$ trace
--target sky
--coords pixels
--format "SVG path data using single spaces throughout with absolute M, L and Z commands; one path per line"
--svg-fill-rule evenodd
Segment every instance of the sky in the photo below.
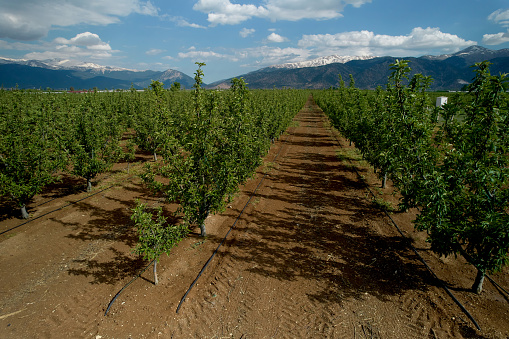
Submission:
M 158 70 L 175 69 L 193 77 L 197 67 L 196 62 L 204 62 L 204 82 L 209 83 L 241 75 L 270 65 L 308 60 L 328 55 L 413 57 L 454 53 L 472 45 L 477 45 L 496 50 L 509 47 L 509 0 L 257 0 L 28 0 L 0 0 L 0 57 L 41 60 L 59 58 L 138 70 Z

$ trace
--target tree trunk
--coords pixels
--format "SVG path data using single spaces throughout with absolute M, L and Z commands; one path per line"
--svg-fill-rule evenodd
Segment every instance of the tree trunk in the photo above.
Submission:
M 384 176 L 382 180 L 382 187 L 380 188 L 386 188 L 387 175 L 387 171 L 386 173 L 385 171 Z
M 153 154 L 154 158 L 154 161 L 157 162 L 157 154 L 155 150 L 154 150 Z
M 202 237 L 206 237 L 207 236 L 206 232 L 205 221 L 207 218 L 209 214 L 208 208 L 205 213 L 204 218 L 201 224 L 200 225 L 201 235 Z
M 26 206 L 27 205 L 23 204 L 20 209 L 21 211 L 21 215 L 23 219 L 27 219 L 29 218 L 29 214 L 27 213 Z
M 89 178 L 87 178 L 87 192 L 91 192 L 92 190 L 92 186 L 91 179 Z
M 472 284 L 472 289 L 475 293 L 480 294 L 482 291 L 485 274 L 484 272 L 478 269 L 477 272 L 476 278 L 473 285 Z
M 153 270 L 154 276 L 154 284 L 156 285 L 158 284 L 157 267 L 157 258 L 154 262 Z
M 206 234 L 205 221 L 203 221 L 200 226 L 201 234 L 202 237 L 206 237 L 207 236 Z

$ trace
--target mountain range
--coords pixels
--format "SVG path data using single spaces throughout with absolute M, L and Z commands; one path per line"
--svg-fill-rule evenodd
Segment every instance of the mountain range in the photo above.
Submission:
M 390 72 L 390 64 L 399 59 L 407 59 L 412 70 L 410 76 L 416 73 L 432 76 L 433 80 L 431 90 L 459 90 L 471 81 L 475 75 L 471 66 L 477 62 L 488 60 L 492 63 L 490 68 L 492 74 L 509 73 L 509 49 L 492 50 L 479 46 L 471 46 L 459 52 L 447 55 L 398 58 L 387 56 L 382 57 L 364 56 L 347 57 L 334 55 L 297 63 L 290 63 L 270 66 L 237 77 L 242 77 L 251 89 L 268 88 L 298 88 L 317 89 L 335 87 L 339 84 L 339 73 L 348 84 L 350 73 L 354 78 L 356 87 L 363 89 L 374 89 L 379 86 L 385 86 Z M 49 88 L 56 89 L 88 89 L 96 87 L 100 89 L 127 89 L 132 86 L 139 89 L 148 87 L 152 80 L 162 81 L 167 88 L 174 82 L 179 82 L 183 88 L 193 88 L 194 78 L 176 70 L 156 71 L 141 71 L 97 65 L 92 63 L 82 63 L 56 59 L 42 61 L 0 58 L 0 85 L 7 89 L 12 87 L 43 89 Z M 231 78 L 205 85 L 206 88 L 228 88 L 231 82 Z
M 453 54 L 447 55 L 398 58 L 389 56 L 353 59 L 345 62 L 331 62 L 323 65 L 321 58 L 314 61 L 315 66 L 295 67 L 295 64 L 286 64 L 268 67 L 242 75 L 249 88 L 255 89 L 262 88 L 298 88 L 319 89 L 339 86 L 339 73 L 348 85 L 349 75 L 352 74 L 357 88 L 366 89 L 374 89 L 380 86 L 385 87 L 390 73 L 390 65 L 398 59 L 409 60 L 409 65 L 411 69 L 410 77 L 417 73 L 433 77 L 433 82 L 431 86 L 431 90 L 459 90 L 471 82 L 475 75 L 472 67 L 475 63 L 487 60 L 491 62 L 490 70 L 492 74 L 509 73 L 509 49 L 492 50 L 479 46 L 472 46 Z M 228 79 L 208 85 L 212 88 L 217 87 L 224 88 L 232 79 Z
M 169 87 L 174 82 L 178 82 L 185 88 L 191 88 L 194 83 L 194 79 L 181 72 L 170 69 L 163 71 L 142 71 L 98 65 L 93 63 L 87 63 L 73 62 L 69 60 L 53 59 L 41 61 L 37 60 L 9 59 L 0 57 L 0 85 L 5 88 L 13 88 L 17 86 L 23 89 L 44 89 L 49 88 L 58 90 L 65 89 L 90 89 L 96 87 L 100 89 L 128 89 L 132 86 L 137 89 L 147 88 L 153 80 L 160 81 Z

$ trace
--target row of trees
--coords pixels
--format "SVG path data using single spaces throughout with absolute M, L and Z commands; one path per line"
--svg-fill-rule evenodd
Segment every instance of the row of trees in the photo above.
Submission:
M 339 89 L 314 93 L 315 99 L 341 133 L 353 142 L 363 155 L 374 167 L 382 180 L 388 175 L 401 192 L 401 209 L 416 207 L 420 210 L 414 225 L 417 229 L 427 231 L 432 250 L 441 255 L 462 255 L 478 269 L 473 289 L 480 294 L 485 273 L 498 271 L 509 262 L 509 218 L 507 211 L 509 204 L 509 169 L 508 165 L 509 127 L 509 101 L 505 93 L 506 75 L 491 75 L 488 62 L 475 64 L 475 76 L 467 94 L 454 94 L 442 108 L 435 108 L 427 92 L 432 79 L 420 74 L 409 77 L 411 70 L 406 60 L 399 60 L 392 65 L 386 89 L 379 88 L 374 92 L 367 92 L 342 85 Z
M 172 220 L 182 220 L 178 223 L 171 223 L 160 208 L 153 209 L 140 203 L 134 210 L 132 217 L 139 231 L 140 241 L 135 251 L 149 260 L 158 258 L 161 253 L 166 253 L 187 234 L 191 225 L 200 225 L 202 237 L 206 235 L 205 220 L 208 215 L 222 210 L 241 184 L 252 175 L 269 148 L 272 141 L 280 136 L 306 101 L 308 92 L 296 90 L 248 90 L 244 79 L 233 79 L 230 90 L 212 91 L 202 89 L 203 64 L 198 64 L 193 91 L 165 90 L 162 83 L 154 80 L 146 91 L 71 93 L 24 91 L 0 91 L 0 194 L 16 203 L 21 210 L 23 218 L 28 218 L 26 204 L 47 185 L 59 180 L 59 174 L 66 173 L 83 178 L 87 191 L 91 191 L 94 178 L 107 171 L 118 161 L 134 161 L 136 149 L 153 155 L 154 161 L 145 163 L 141 176 L 148 187 L 164 195 L 169 203 L 177 203 L 179 207 Z
M 142 178 L 151 189 L 164 195 L 168 203 L 176 203 L 178 207 L 171 222 L 166 218 L 162 217 L 160 208 L 153 210 L 142 204 L 138 204 L 132 217 L 135 221 L 140 233 L 140 242 L 136 251 L 149 260 L 157 259 L 162 253 L 167 253 L 178 241 L 184 237 L 193 225 L 200 226 L 201 236 L 206 236 L 205 220 L 211 214 L 223 211 L 238 189 L 239 185 L 246 181 L 254 172 L 269 149 L 271 142 L 285 131 L 294 116 L 304 104 L 307 98 L 306 92 L 293 90 L 261 91 L 249 91 L 243 79 L 233 79 L 229 91 L 206 91 L 202 88 L 203 64 L 198 63 L 191 100 L 175 114 L 171 114 L 162 102 L 156 103 L 156 109 L 153 115 L 160 119 L 160 137 L 153 147 L 161 156 L 161 161 L 146 164 Z
M 74 94 L 16 91 L 0 91 L 0 194 L 13 201 L 20 207 L 23 218 L 29 218 L 25 205 L 47 185 L 60 179 L 58 175 L 65 172 L 84 178 L 88 192 L 92 187 L 92 181 L 97 175 L 106 171 L 117 161 L 128 153 L 124 144 L 121 140 L 130 123 L 133 119 L 129 117 L 128 104 L 131 93 L 102 93 Z M 131 146 L 130 153 L 134 151 Z

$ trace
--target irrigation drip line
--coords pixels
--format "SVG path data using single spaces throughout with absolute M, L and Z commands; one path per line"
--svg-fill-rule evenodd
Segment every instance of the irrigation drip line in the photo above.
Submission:
M 142 270 L 117 293 L 114 297 L 110 302 L 105 312 L 104 316 L 106 316 L 114 302 L 115 302 L 117 298 L 123 291 L 146 271 L 157 259 L 154 259 Z
M 52 198 L 46 201 L 33 206 L 32 208 L 34 208 L 42 206 L 52 201 L 61 198 L 59 197 L 54 197 L 56 198 Z M 115 174 L 111 174 L 107 176 L 100 180 L 105 180 L 113 176 Z M 127 167 L 126 169 L 128 169 Z
M 233 229 L 254 196 L 260 186 L 268 175 L 268 172 L 264 174 L 264 175 L 256 187 L 251 194 L 248 200 L 241 211 L 228 231 L 219 244 L 200 271 L 197 276 L 181 299 L 177 307 L 176 311 L 177 315 L 183 303 L 186 299 L 191 290 L 195 285 L 203 273 L 217 253 L 219 249 L 223 244 L 226 240 L 228 236 Z M 273 159 L 273 162 L 278 158 L 286 140 L 284 140 L 277 153 Z
M 425 261 L 414 246 L 410 242 L 409 245 L 411 249 L 412 249 L 419 259 L 436 280 L 440 283 L 441 286 L 446 292 L 474 324 L 479 331 L 481 331 L 481 328 L 471 314 L 466 309 L 461 303 L 452 293 L 443 282 L 433 271 Z M 408 239 L 403 233 L 400 228 L 393 219 L 390 215 L 387 210 L 384 210 L 385 213 L 389 218 L 400 234 L 403 238 Z M 368 190 L 375 199 L 376 197 L 375 195 L 367 183 L 365 185 Z M 333 134 L 340 148 L 343 148 L 342 144 L 339 141 L 337 137 Z M 362 177 L 355 166 L 352 166 L 358 176 Z M 354 164 L 349 160 L 352 165 Z
M 58 208 L 33 218 L 18 225 L 4 231 L 0 232 L 0 235 L 2 235 L 29 223 L 50 214 L 82 201 L 94 196 L 113 187 L 117 185 L 118 184 L 113 184 L 97 192 L 96 192 L 78 200 L 71 202 Z M 128 180 L 134 177 L 135 176 L 130 177 L 126 179 Z M 55 198 L 50 200 L 50 201 L 55 199 L 57 198 Z M 44 204 L 48 202 L 43 203 Z
M 492 279 L 489 275 L 485 274 L 487 275 L 485 275 L 488 280 L 494 285 L 501 290 L 506 293 L 509 298 L 509 292 L 506 290 Z

